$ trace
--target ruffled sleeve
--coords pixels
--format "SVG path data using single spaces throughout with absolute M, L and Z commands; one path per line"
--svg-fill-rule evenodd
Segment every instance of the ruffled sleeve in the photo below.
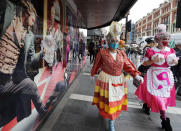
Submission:
M 126 54 L 122 51 L 123 57 L 124 57 L 123 60 L 124 58 L 124 63 L 123 68 L 125 72 L 131 74 L 134 78 L 136 75 L 140 75 L 141 74 L 136 68 L 133 64 L 128 58 Z
M 95 58 L 94 64 L 91 70 L 91 76 L 95 76 L 93 75 L 97 74 L 98 69 L 101 67 L 102 61 L 101 51 L 100 50 L 96 56 L 96 60 Z

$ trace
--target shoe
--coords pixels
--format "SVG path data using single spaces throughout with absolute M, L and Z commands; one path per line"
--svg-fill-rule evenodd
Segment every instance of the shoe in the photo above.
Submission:
M 31 96 L 32 101 L 36 109 L 39 114 L 40 117 L 45 116 L 43 115 L 47 113 L 45 112 L 49 112 L 48 111 L 42 103 L 42 102 L 39 95 L 37 91 L 34 93 L 35 94 Z
M 43 107 L 41 111 L 40 113 L 39 111 L 39 120 L 41 120 L 45 117 L 48 112 L 49 111 L 44 108 L 46 107 Z
M 53 102 L 54 104 L 55 102 L 57 99 L 58 98 L 54 96 L 50 96 L 45 105 L 45 108 L 47 111 L 51 104 L 52 106 Z
M 114 120 L 109 120 L 109 131 L 115 131 Z
M 161 117 L 162 123 L 161 121 L 162 129 L 165 129 L 165 131 L 172 131 L 172 128 L 170 123 L 170 119 L 168 118 L 166 118 L 166 120 L 162 118 Z
M 46 103 L 44 108 L 45 108 L 47 111 L 50 106 L 52 102 L 51 100 L 48 100 Z
M 148 104 L 144 103 L 142 109 L 144 110 L 145 114 L 150 115 L 150 108 L 146 105 Z

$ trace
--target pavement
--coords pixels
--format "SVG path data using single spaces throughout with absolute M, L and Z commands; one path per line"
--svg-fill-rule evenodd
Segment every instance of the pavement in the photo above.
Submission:
M 107 131 L 107 125 L 105 121 L 100 116 L 96 107 L 91 104 L 94 92 L 94 87 L 95 81 L 90 81 L 90 72 L 92 65 L 90 65 L 87 58 L 86 64 L 78 76 L 64 96 L 57 105 L 56 107 L 39 130 L 42 131 Z M 153 113 L 149 116 L 143 113 L 142 108 L 142 102 L 138 100 L 134 93 L 136 89 L 132 83 L 132 79 L 128 77 L 127 79 L 128 93 L 128 110 L 121 112 L 120 116 L 116 120 L 115 125 L 116 131 L 165 131 L 161 127 L 161 122 L 159 113 Z M 178 106 L 169 108 L 167 112 L 167 116 L 171 119 L 171 124 L 173 128 L 173 131 L 181 131 L 181 101 L 176 100 Z

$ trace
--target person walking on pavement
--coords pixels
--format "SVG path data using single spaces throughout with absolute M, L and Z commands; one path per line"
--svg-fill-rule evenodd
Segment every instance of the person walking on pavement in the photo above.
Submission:
M 136 96 L 144 102 L 144 108 L 151 108 L 151 111 L 160 113 L 160 117 L 162 121 L 161 123 L 162 127 L 166 131 L 172 131 L 172 128 L 170 123 L 170 119 L 166 117 L 166 111 L 168 106 L 176 106 L 175 99 L 175 93 L 174 80 L 172 72 L 169 67 L 177 64 L 178 62 L 178 58 L 176 57 L 174 49 L 169 48 L 168 45 L 169 34 L 166 31 L 166 26 L 162 24 L 158 26 L 158 32 L 155 37 L 155 40 L 158 44 L 159 45 L 152 48 L 147 49 L 144 59 L 144 61 L 143 65 L 146 66 L 152 66 L 148 69 L 147 73 L 144 78 L 144 83 L 140 84 L 138 88 L 135 93 Z
M 123 110 L 127 111 L 127 90 L 126 83 L 124 78 L 123 71 L 124 70 L 128 73 L 129 73 L 134 77 L 143 82 L 143 78 L 138 75 L 141 73 L 139 73 L 123 51 L 117 49 L 119 45 L 116 37 L 113 36 L 108 40 L 109 44 L 109 48 L 107 49 L 101 49 L 98 53 L 94 62 L 94 64 L 91 71 L 91 79 L 94 79 L 93 75 L 97 74 L 98 70 L 101 69 L 101 71 L 96 81 L 96 83 L 94 91 L 94 96 L 92 104 L 97 106 L 100 115 L 105 119 L 109 119 L 109 130 L 111 131 L 115 131 L 114 122 L 115 119 L 119 117 L 121 111 Z
M 95 56 L 96 57 L 98 52 L 99 52 L 101 48 L 101 44 L 97 41 L 96 43 Z
M 91 41 L 89 47 L 90 60 L 90 64 L 92 64 L 95 58 L 95 45 L 93 41 Z
M 78 55 L 79 59 L 79 62 L 81 62 L 81 60 L 84 60 L 85 50 L 85 43 L 82 38 L 81 40 L 80 38 L 79 47 L 79 57 Z

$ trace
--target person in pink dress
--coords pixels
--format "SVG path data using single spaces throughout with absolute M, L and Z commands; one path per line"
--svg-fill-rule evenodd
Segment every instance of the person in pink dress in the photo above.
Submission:
M 168 47 L 168 43 L 169 35 L 165 30 L 166 30 L 164 25 L 160 25 L 160 28 L 158 28 L 158 32 L 155 37 L 155 41 L 159 44 L 157 46 L 147 49 L 144 59 L 143 65 L 146 66 L 152 65 L 151 66 L 148 70 L 146 75 L 144 77 L 144 83 L 140 84 L 138 88 L 135 93 L 136 96 L 144 102 L 143 109 L 148 110 L 147 114 L 149 114 L 149 108 L 151 108 L 151 111 L 154 112 L 160 113 L 160 117 L 162 121 L 161 123 L 162 127 L 166 131 L 172 131 L 172 128 L 170 124 L 170 119 L 166 117 L 166 111 L 168 106 L 172 107 L 176 106 L 175 99 L 175 93 L 174 80 L 172 72 L 170 69 L 170 66 L 176 65 L 178 62 L 174 49 Z

